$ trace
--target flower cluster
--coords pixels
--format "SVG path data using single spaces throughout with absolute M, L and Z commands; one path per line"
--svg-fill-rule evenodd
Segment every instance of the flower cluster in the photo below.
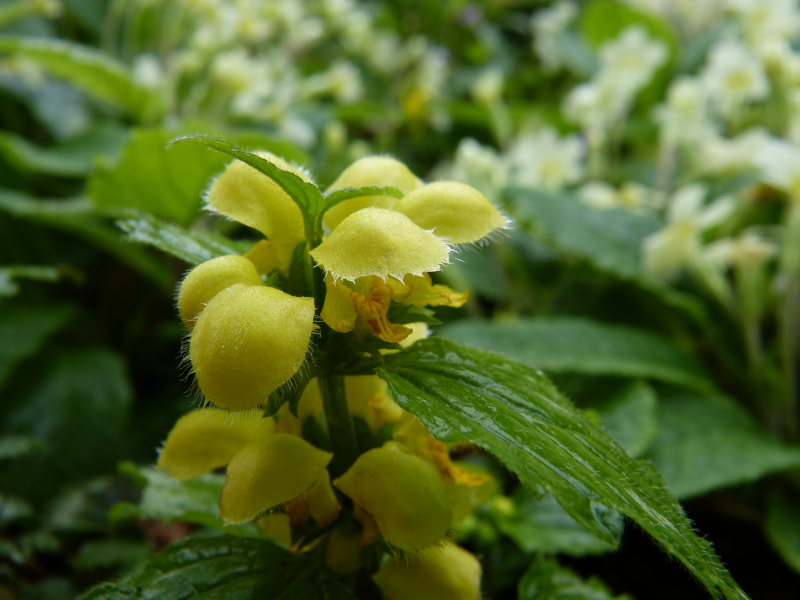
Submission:
M 373 336 L 385 342 L 407 345 L 426 335 L 425 324 L 392 323 L 391 306 L 462 306 L 468 295 L 433 282 L 430 275 L 447 263 L 455 245 L 476 243 L 507 226 L 507 220 L 480 192 L 456 182 L 423 183 L 403 164 L 389 157 L 366 157 L 347 168 L 326 192 L 357 188 L 394 188 L 393 195 L 357 195 L 330 207 L 323 220 L 330 234 L 314 247 L 306 238 L 302 210 L 278 184 L 244 163 L 235 160 L 213 183 L 207 197 L 209 209 L 261 232 L 265 237 L 245 256 L 221 256 L 195 267 L 184 279 L 177 298 L 180 315 L 190 333 L 189 356 L 200 389 L 211 406 L 190 412 L 177 422 L 161 450 L 158 465 L 177 479 L 188 479 L 226 466 L 226 480 L 220 500 L 220 513 L 227 523 L 240 523 L 256 519 L 262 530 L 279 540 L 291 541 L 291 531 L 332 527 L 325 541 L 328 566 L 336 572 L 351 572 L 360 566 L 360 550 L 382 540 L 390 546 L 415 555 L 407 562 L 390 559 L 375 577 L 376 583 L 395 598 L 411 598 L 420 581 L 450 598 L 478 598 L 480 568 L 475 558 L 445 540 L 449 531 L 497 491 L 492 478 L 451 461 L 447 447 L 433 438 L 416 418 L 402 410 L 389 396 L 385 385 L 376 375 L 343 377 L 348 413 L 363 422 L 375 441 L 337 472 L 327 445 L 303 437 L 309 429 L 326 431 L 326 408 L 323 382 L 314 377 L 306 386 L 294 415 L 286 403 L 274 417 L 262 417 L 271 395 L 288 382 L 309 358 L 317 314 L 332 335 Z M 324 273 L 324 304 L 316 307 L 313 297 L 294 296 L 265 283 L 293 279 L 298 256 L 309 256 Z M 265 152 L 258 156 L 310 183 L 310 175 Z M 341 377 L 317 368 L 319 377 Z M 279 522 L 266 514 L 289 516 Z

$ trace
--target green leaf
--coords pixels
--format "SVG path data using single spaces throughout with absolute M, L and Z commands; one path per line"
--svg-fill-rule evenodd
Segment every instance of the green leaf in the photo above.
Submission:
M 598 210 L 587 206 L 574 196 L 565 193 L 556 194 L 524 189 L 510 189 L 508 193 L 508 200 L 513 206 L 515 215 L 531 224 L 541 236 L 559 251 L 577 256 L 589 262 L 596 268 L 625 279 L 636 279 L 640 276 L 641 248 L 644 239 L 661 228 L 663 222 L 656 216 L 648 211 L 634 212 L 623 209 Z
M 615 0 L 591 0 L 581 13 L 580 28 L 585 38 L 591 46 L 596 48 L 615 38 L 626 29 L 636 26 L 644 28 L 649 36 L 664 42 L 673 57 L 677 54 L 679 46 L 676 34 L 667 21 L 655 14 L 637 10 L 630 6 Z
M 135 218 L 131 218 L 118 221 L 117 224 L 126 235 L 128 240 L 153 246 L 164 252 L 172 255 L 193 266 L 219 256 L 244 253 L 252 247 L 252 242 L 236 242 L 220 236 L 198 231 L 191 231 L 164 221 L 150 215 L 142 215 Z
M 18 363 L 36 353 L 42 346 L 48 337 L 52 335 L 58 328 L 62 326 L 73 312 L 68 306 L 33 309 L 12 309 L 6 306 L 0 312 L 0 387 L 4 384 Z
M 99 569 L 119 566 L 132 567 L 148 558 L 152 551 L 150 544 L 143 541 L 134 541 L 118 539 L 108 539 L 104 540 L 89 541 L 82 544 L 77 557 L 73 562 L 73 566 L 79 569 Z
M 290 552 L 266 540 L 223 536 L 202 538 L 187 538 L 171 545 L 149 562 L 137 573 L 115 584 L 101 584 L 82 596 L 80 600 L 141 600 L 158 598 L 162 600 L 251 600 L 256 597 L 286 600 L 316 599 L 327 600 L 355 600 L 354 596 L 339 584 L 321 575 L 316 564 L 307 562 L 304 557 Z
M 639 457 L 655 440 L 658 432 L 657 409 L 657 399 L 655 391 L 648 385 L 642 382 L 637 382 L 628 386 L 612 397 L 592 405 L 593 409 L 597 411 L 606 430 L 632 457 Z
M 13 496 L 6 496 L 0 492 L 0 526 L 6 527 L 8 524 L 21 519 L 27 519 L 34 516 L 35 512 L 32 506 L 25 500 L 21 498 Z
M 81 198 L 58 200 L 43 200 L 8 190 L 0 189 L 0 210 L 19 218 L 59 229 L 75 235 L 106 251 L 165 289 L 172 290 L 175 284 L 172 275 L 162 263 L 120 239 L 118 232 L 106 222 L 88 200 Z
M 471 441 L 495 455 L 531 489 L 549 491 L 569 515 L 593 534 L 611 544 L 615 542 L 615 511 L 633 520 L 693 573 L 712 595 L 721 594 L 730 599 L 747 597 L 718 560 L 708 542 L 696 535 L 690 523 L 654 468 L 648 463 L 631 459 L 607 434 L 584 419 L 576 408 L 537 370 L 486 352 L 465 348 L 447 340 L 433 338 L 419 342 L 406 351 L 385 358 L 385 365 L 375 370 L 387 383 L 395 401 L 422 421 L 435 437 L 445 442 Z
M 490 514 L 499 531 L 511 538 L 525 553 L 539 552 L 549 554 L 561 553 L 577 556 L 606 553 L 615 549 L 623 530 L 623 520 L 619 514 L 609 522 L 615 529 L 616 543 L 610 544 L 591 534 L 566 513 L 553 496 L 549 495 L 539 498 L 521 486 L 512 497 L 512 503 L 494 501 L 490 508 Z
M 346 188 L 338 190 L 325 195 L 323 212 L 326 211 L 340 203 L 350 199 L 362 197 L 377 196 L 388 196 L 400 199 L 404 196 L 403 192 L 398 189 L 391 187 L 368 186 L 359 188 Z
M 119 126 L 106 125 L 94 128 L 85 134 L 50 147 L 41 147 L 24 138 L 9 132 L 0 132 L 0 154 L 11 164 L 21 170 L 56 176 L 71 177 L 83 177 L 92 172 L 97 157 L 103 155 L 107 156 L 115 154 L 125 142 L 127 131 Z
M 22 279 L 49 282 L 55 282 L 59 280 L 61 273 L 58 268 L 36 265 L 15 265 L 7 267 L 0 267 L 0 296 L 16 296 L 19 292 L 19 283 L 15 280 Z
M 775 494 L 769 502 L 765 531 L 772 545 L 791 568 L 800 573 L 800 509 L 796 502 L 791 502 L 783 496 Z
M 0 461 L 12 459 L 29 454 L 44 448 L 44 444 L 39 440 L 31 436 L 15 435 L 0 436 Z
M 112 470 L 119 454 L 132 397 L 132 393 L 123 362 L 117 355 L 102 349 L 71 349 L 70 351 L 41 357 L 35 371 L 37 376 L 20 395 L 3 421 L 2 428 L 5 434 L 26 435 L 34 437 L 44 445 L 44 450 L 2 464 L 0 475 L 0 489 L 12 482 L 15 490 L 35 490 L 45 493 L 57 486 L 59 482 L 76 482 Z
M 703 390 L 713 389 L 713 385 L 696 359 L 684 353 L 657 335 L 647 331 L 580 318 L 559 317 L 557 318 L 517 319 L 505 322 L 462 320 L 448 323 L 439 330 L 438 335 L 463 344 L 498 353 L 547 372 L 558 373 L 565 372 L 592 375 L 608 375 L 655 379 Z
M 557 561 L 551 558 L 539 558 L 526 572 L 519 584 L 518 593 L 519 600 L 632 600 L 631 596 L 627 595 L 615 596 L 602 581 L 594 577 L 583 579 L 571 570 L 561 566 Z
M 654 462 L 675 495 L 682 499 L 697 496 L 715 489 L 750 482 L 768 474 L 800 466 L 800 448 L 786 446 L 764 433 L 747 411 L 726 396 L 708 395 L 676 390 L 661 396 L 658 411 L 659 434 L 646 456 Z
M 4 36 L 0 38 L 0 53 L 18 55 L 35 62 L 55 77 L 63 79 L 80 88 L 93 97 L 122 109 L 141 120 L 151 119 L 161 111 L 165 103 L 164 95 L 142 86 L 136 82 L 128 68 L 105 54 L 89 47 L 50 38 L 27 38 Z
M 179 137 L 171 141 L 171 146 L 183 145 L 187 143 L 201 145 L 218 151 L 240 160 L 271 179 L 288 194 L 301 210 L 304 220 L 307 234 L 313 234 L 317 223 L 317 218 L 325 208 L 325 199 L 316 185 L 305 181 L 296 174 L 279 168 L 267 160 L 262 158 L 257 155 L 238 148 L 224 139 L 199 134 Z

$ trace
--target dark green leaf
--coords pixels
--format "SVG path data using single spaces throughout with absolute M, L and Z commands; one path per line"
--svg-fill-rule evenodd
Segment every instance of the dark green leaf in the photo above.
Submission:
M 800 574 L 800 507 L 796 502 L 792 502 L 787 498 L 776 494 L 770 499 L 766 524 L 766 533 L 772 545 L 778 552 L 787 564 Z
M 191 135 L 176 138 L 171 142 L 171 146 L 182 146 L 188 143 L 208 147 L 240 160 L 271 179 L 288 194 L 301 210 L 306 226 L 307 232 L 313 231 L 316 224 L 317 217 L 325 209 L 325 200 L 316 185 L 305 181 L 294 173 L 280 169 L 269 161 L 254 154 L 238 148 L 224 139 L 203 135 Z
M 568 400 L 538 371 L 493 354 L 461 347 L 447 340 L 429 339 L 417 343 L 408 350 L 386 358 L 385 365 L 375 370 L 388 384 L 393 397 L 400 406 L 419 417 L 435 437 L 445 442 L 470 441 L 483 447 L 497 457 L 531 489 L 545 489 L 553 495 L 570 516 L 596 536 L 612 544 L 616 538 L 616 511 L 631 519 L 657 540 L 662 547 L 686 566 L 713 595 L 722 594 L 728 599 L 747 598 L 715 555 L 708 542 L 696 535 L 690 523 L 654 468 L 648 463 L 631 459 L 606 433 L 590 424 Z
M 136 574 L 114 584 L 102 584 L 83 595 L 81 600 L 141 600 L 157 598 L 161 600 L 250 600 L 257 598 L 289 600 L 307 599 L 354 600 L 354 596 L 338 584 L 320 575 L 318 566 L 305 562 L 303 557 L 281 548 L 266 540 L 220 536 L 202 538 L 189 538 L 173 544 L 150 561 Z
M 552 194 L 533 190 L 513 189 L 508 192 L 508 197 L 517 216 L 530 222 L 541 235 L 559 251 L 577 256 L 589 262 L 598 269 L 626 279 L 636 279 L 640 276 L 641 248 L 643 240 L 661 228 L 662 221 L 652 213 L 644 211 L 636 213 L 623 209 L 598 210 L 588 207 L 570 194 Z
M 571 518 L 550 494 L 539 499 L 524 488 L 520 488 L 509 502 L 494 502 L 491 506 L 490 513 L 499 531 L 511 538 L 524 551 L 528 553 L 540 552 L 550 554 L 563 553 L 575 556 L 604 553 L 614 550 L 617 544 L 610 544 L 593 535 Z M 616 528 L 615 536 L 618 542 L 623 530 L 623 520 L 618 514 L 616 520 L 610 521 Z
M 657 410 L 657 400 L 655 392 L 650 386 L 642 382 L 638 382 L 628 386 L 612 397 L 591 406 L 598 412 L 605 430 L 633 457 L 638 457 L 653 443 L 658 433 Z
M 6 307 L 0 311 L 0 387 L 4 384 L 14 368 L 19 362 L 31 356 L 42 346 L 46 339 L 56 331 L 68 319 L 72 312 L 70 308 L 62 306 L 39 309 L 13 309 Z
M 680 498 L 689 498 L 715 489 L 753 481 L 765 475 L 800 465 L 800 448 L 786 446 L 764 433 L 747 411 L 730 399 L 722 396 L 703 395 L 686 391 L 675 391 L 661 396 L 658 411 L 659 433 L 654 443 L 647 453 L 664 477 L 673 493 Z
M 78 569 L 96 569 L 120 566 L 132 567 L 148 558 L 152 551 L 150 544 L 143 541 L 133 541 L 118 539 L 108 539 L 104 540 L 89 541 L 82 544 L 77 557 L 72 564 Z
M 630 595 L 615 596 L 602 581 L 594 577 L 585 580 L 569 569 L 561 566 L 553 558 L 540 558 L 528 569 L 519 585 L 518 596 L 519 600 L 632 600 Z
M 562 317 L 558 318 L 518 319 L 506 322 L 473 321 L 466 320 L 449 323 L 439 330 L 439 335 L 463 344 L 498 353 L 542 370 L 555 373 L 566 372 L 594 375 L 609 375 L 656 379 L 704 390 L 712 389 L 713 385 L 699 365 L 697 360 L 682 352 L 665 340 L 650 332 L 581 318 Z
M 116 106 L 143 120 L 151 118 L 161 110 L 164 100 L 161 94 L 136 83 L 127 67 L 101 52 L 86 46 L 48 38 L 21 38 L 6 36 L 0 38 L 0 53 L 20 55 L 35 62 L 56 77 L 64 79 L 83 90 L 91 96 Z
M 198 231 L 192 231 L 164 221 L 150 215 L 142 215 L 135 218 L 121 220 L 116 223 L 125 233 L 128 240 L 151 245 L 182 260 L 188 264 L 194 266 L 219 256 L 244 253 L 252 247 L 252 242 L 236 242 L 220 236 Z
M 23 456 L 42 449 L 45 445 L 39 440 L 31 436 L 11 435 L 0 437 L 0 460 L 8 460 Z

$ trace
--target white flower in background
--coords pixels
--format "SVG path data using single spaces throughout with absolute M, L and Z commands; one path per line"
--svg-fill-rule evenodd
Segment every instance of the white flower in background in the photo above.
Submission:
M 165 83 L 165 75 L 161 61 L 156 55 L 150 54 L 141 54 L 135 58 L 132 70 L 133 77 L 136 82 L 148 88 L 155 88 L 160 86 Z
M 482 71 L 478 77 L 470 84 L 470 94 L 477 102 L 485 106 L 490 106 L 494 105 L 502 99 L 502 95 L 505 82 L 505 77 L 502 71 L 497 68 L 489 68 Z
M 701 80 L 695 77 L 684 76 L 674 79 L 667 92 L 665 103 L 661 104 L 654 109 L 654 115 L 661 128 L 662 134 L 668 143 L 673 144 L 685 142 L 692 143 L 708 135 L 713 132 L 713 126 L 708 117 L 706 92 Z
M 761 171 L 761 175 L 764 182 L 787 193 L 794 202 L 800 203 L 800 145 L 782 139 L 770 138 L 764 144 L 756 159 L 758 165 Z
M 777 255 L 779 247 L 775 242 L 752 232 L 746 232 L 735 238 L 723 238 L 707 245 L 703 250 L 704 256 L 718 269 L 725 270 L 733 266 L 740 268 L 750 268 L 762 265 Z
M 768 133 L 760 128 L 752 128 L 733 138 L 727 138 L 714 133 L 698 138 L 695 148 L 696 161 L 695 163 L 699 174 L 733 176 L 753 171 L 758 168 L 757 159 L 769 137 Z
M 605 182 L 599 181 L 594 181 L 586 184 L 577 190 L 577 197 L 587 205 L 597 209 L 625 208 L 631 210 L 636 210 L 648 206 L 656 205 L 658 195 L 655 191 L 635 182 L 627 182 L 618 189 Z
M 437 167 L 433 174 L 433 178 L 458 181 L 473 186 L 491 200 L 498 199 L 501 190 L 508 184 L 508 165 L 493 147 L 482 145 L 470 137 L 461 140 L 458 146 L 452 163 Z
M 506 156 L 509 164 L 511 183 L 524 187 L 558 190 L 569 184 L 577 183 L 583 176 L 585 148 L 581 139 L 575 135 L 560 137 L 552 127 L 546 127 L 534 133 L 522 135 L 514 140 Z
M 533 48 L 540 60 L 545 71 L 553 72 L 565 65 L 559 46 L 558 39 L 576 17 L 578 13 L 578 8 L 575 2 L 568 0 L 561 0 L 551 7 L 537 11 L 531 20 L 531 29 L 533 37 Z
M 645 239 L 643 243 L 643 267 L 646 272 L 659 279 L 666 281 L 673 281 L 683 268 L 691 265 L 699 258 L 702 245 L 701 235 L 705 231 L 720 224 L 730 216 L 736 207 L 735 200 L 729 196 L 722 196 L 704 207 L 703 201 L 707 194 L 707 187 L 701 184 L 690 184 L 676 191 L 668 201 L 665 227 Z
M 364 91 L 359 70 L 349 61 L 340 59 L 335 61 L 328 70 L 313 75 L 304 79 L 300 85 L 301 89 L 301 98 L 306 99 L 321 95 L 331 95 L 337 102 L 345 104 L 352 103 L 362 98 Z
M 618 93 L 631 99 L 650 82 L 659 67 L 663 65 L 668 57 L 668 50 L 663 42 L 649 37 L 645 29 L 635 25 L 625 30 L 614 40 L 603 45 L 599 50 L 600 68 L 598 76 L 601 85 L 605 85 L 613 89 Z
M 702 72 L 701 77 L 709 95 L 721 109 L 722 114 L 728 115 L 744 103 L 762 100 L 769 94 L 770 86 L 762 62 L 741 41 L 728 37 L 717 43 L 711 50 L 706 64 Z
M 728 0 L 729 9 L 739 20 L 747 40 L 755 48 L 759 49 L 763 45 L 776 40 L 789 41 L 800 35 L 800 8 L 796 0 Z
M 615 93 L 615 90 L 608 86 L 603 86 L 592 81 L 579 85 L 572 89 L 565 98 L 562 108 L 563 114 L 569 121 L 579 124 L 583 130 L 587 132 L 590 142 L 595 143 L 603 140 L 608 130 L 625 115 L 628 107 L 628 99 Z

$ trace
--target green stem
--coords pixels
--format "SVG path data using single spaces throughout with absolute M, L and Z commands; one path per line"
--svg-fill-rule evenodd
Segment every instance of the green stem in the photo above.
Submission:
M 345 391 L 343 376 L 321 376 L 319 380 L 331 445 L 334 455 L 330 469 L 332 478 L 336 478 L 345 472 L 353 463 L 357 457 L 358 450 L 354 427 L 349 412 Z

